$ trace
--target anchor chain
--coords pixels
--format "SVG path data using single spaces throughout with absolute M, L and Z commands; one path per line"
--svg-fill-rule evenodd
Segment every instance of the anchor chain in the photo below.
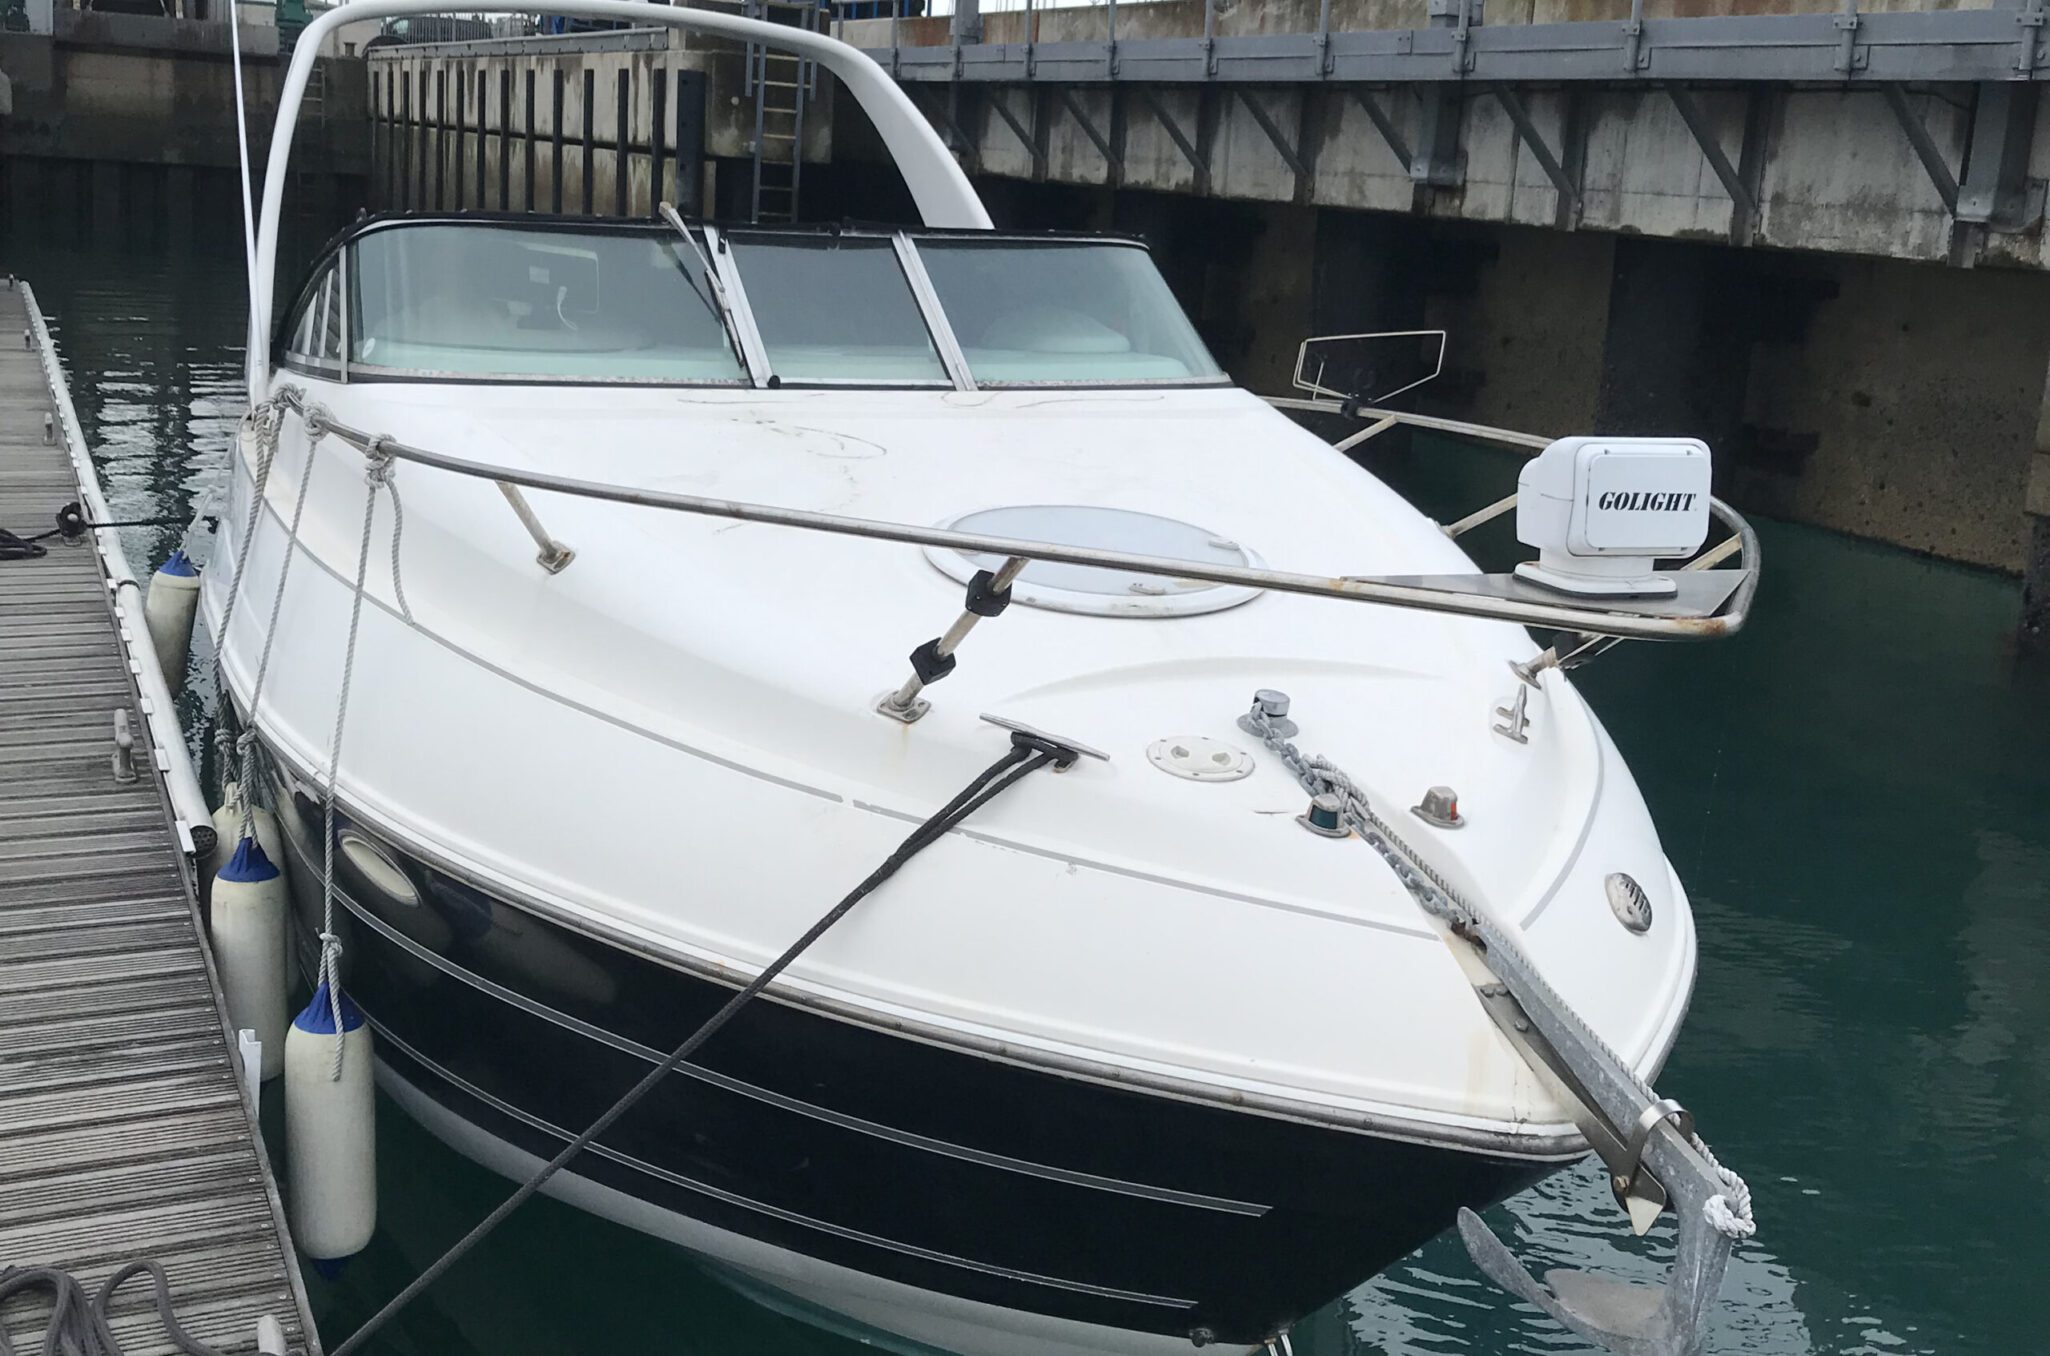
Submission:
M 1323 756 L 1305 756 L 1289 738 L 1280 721 L 1258 699 L 1238 720 L 1240 728 L 1260 739 L 1309 793 L 1336 795 L 1345 820 L 1383 859 L 1419 906 L 1486 950 L 1514 958 L 1528 983 L 1538 988 L 1554 1013 L 1572 1025 L 1580 1038 L 1606 1056 L 1647 1102 L 1658 1102 L 1657 1093 L 1555 992 L 1508 934 L 1467 901 L 1375 812 L 1356 783 L 1334 763 Z M 1756 1231 L 1751 1192 L 1743 1177 L 1722 1165 L 1698 1134 L 1688 1133 L 1688 1141 L 1718 1175 L 1725 1190 L 1704 1202 L 1703 1213 L 1720 1234 L 1734 1241 L 1752 1237 Z

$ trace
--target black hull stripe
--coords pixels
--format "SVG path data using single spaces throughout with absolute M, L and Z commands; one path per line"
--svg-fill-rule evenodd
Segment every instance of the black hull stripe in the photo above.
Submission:
M 675 1072 L 784 1110 L 910 1147 L 1016 1173 L 1144 1199 L 1255 1218 L 1268 1214 L 1271 1206 L 1138 1183 L 1023 1160 L 909 1132 L 791 1098 L 691 1063 L 684 1063 Z M 509 1005 L 653 1064 L 662 1063 L 667 1054 L 537 1002 L 458 965 L 390 926 L 337 885 L 334 892 L 353 918 L 420 961 Z
M 695 1180 L 595 1142 L 583 1152 L 598 1155 L 681 1188 L 747 1210 L 869 1246 L 1009 1280 L 1112 1300 L 1180 1310 L 1195 1309 L 1196 1301 L 1125 1290 L 1011 1269 L 877 1236 L 760 1202 Z M 459 1077 L 396 1036 L 366 1008 L 363 1013 L 378 1037 L 421 1068 L 497 1112 L 566 1143 L 576 1137 L 572 1133 L 512 1105 Z

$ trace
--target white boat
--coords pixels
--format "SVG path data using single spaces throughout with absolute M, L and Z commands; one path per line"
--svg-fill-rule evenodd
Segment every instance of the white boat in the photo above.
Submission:
M 333 785 L 335 926 L 347 988 L 375 1028 L 380 1085 L 458 1151 L 516 1178 L 559 1149 L 1017 741 L 1066 767 L 1022 776 L 902 867 L 548 1186 L 581 1207 L 686 1246 L 751 1284 L 899 1343 L 987 1356 L 1253 1348 L 1450 1225 L 1586 1153 L 1586 1107 L 1495 1020 L 1462 930 L 1418 902 L 1429 881 L 1484 913 L 1627 1070 L 1649 1081 L 1678 1037 L 1697 967 L 1693 917 L 1635 784 L 1593 710 L 1520 621 L 1607 635 L 1673 636 L 1733 627 L 1754 575 L 1718 570 L 1712 599 L 1593 598 L 1482 573 L 1436 523 L 1217 368 L 1136 241 L 995 231 L 941 145 L 883 75 L 829 39 L 660 8 L 661 21 L 783 42 L 839 74 L 885 134 L 926 219 L 902 230 L 789 230 L 460 213 L 367 218 L 328 245 L 252 362 L 252 404 L 203 601 L 238 720 L 262 749 L 297 898 L 296 949 L 310 979 L 323 927 L 322 807 Z M 1291 740 L 1347 772 L 1365 803 L 1318 802 L 1282 755 Z M 258 317 L 266 315 L 289 139 L 273 149 L 259 249 Z M 299 43 L 278 122 L 290 126 L 317 30 Z M 420 0 L 357 0 L 356 18 L 426 11 Z M 596 16 L 648 6 L 571 0 Z

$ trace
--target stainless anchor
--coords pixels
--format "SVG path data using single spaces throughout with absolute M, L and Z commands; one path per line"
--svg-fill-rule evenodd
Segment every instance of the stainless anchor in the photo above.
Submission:
M 1727 1189 L 1721 1174 L 1696 1145 L 1691 1115 L 1676 1100 L 1645 1098 L 1636 1079 L 1545 1002 L 1533 988 L 1529 1010 L 1513 993 L 1531 978 L 1513 947 L 1475 947 L 1499 981 L 1475 987 L 1485 1009 L 1528 1063 L 1555 1076 L 1567 1096 L 1575 1121 L 1608 1169 L 1611 1190 L 1641 1236 L 1669 1204 L 1677 1215 L 1677 1250 L 1672 1272 L 1663 1287 L 1616 1281 L 1585 1272 L 1555 1268 L 1540 1283 L 1472 1210 L 1460 1210 L 1458 1231 L 1476 1265 L 1501 1288 L 1539 1308 L 1573 1332 L 1620 1356 L 1694 1356 L 1706 1334 L 1708 1312 L 1716 1300 L 1734 1242 L 1708 1217 L 1707 1203 Z M 1631 1129 L 1619 1133 L 1617 1120 L 1628 1120 Z M 1635 1106 L 1636 1114 L 1611 1116 Z

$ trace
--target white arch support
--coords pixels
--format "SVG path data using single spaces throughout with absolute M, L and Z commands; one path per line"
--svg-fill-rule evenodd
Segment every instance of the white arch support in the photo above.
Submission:
M 851 46 L 824 35 L 752 19 L 637 0 L 550 0 L 548 12 L 578 18 L 624 21 L 637 26 L 661 26 L 765 45 L 816 62 L 840 80 L 875 126 L 902 175 L 926 226 L 988 229 L 992 224 L 984 206 L 947 148 L 909 98 L 874 60 Z M 451 0 L 355 0 L 329 10 L 307 26 L 297 40 L 281 93 L 265 172 L 256 254 L 250 290 L 255 346 L 248 360 L 252 403 L 262 399 L 268 376 L 274 290 L 283 195 L 300 106 L 316 57 L 327 34 L 342 23 L 416 15 L 531 12 L 531 0 L 466 0 L 452 7 Z

